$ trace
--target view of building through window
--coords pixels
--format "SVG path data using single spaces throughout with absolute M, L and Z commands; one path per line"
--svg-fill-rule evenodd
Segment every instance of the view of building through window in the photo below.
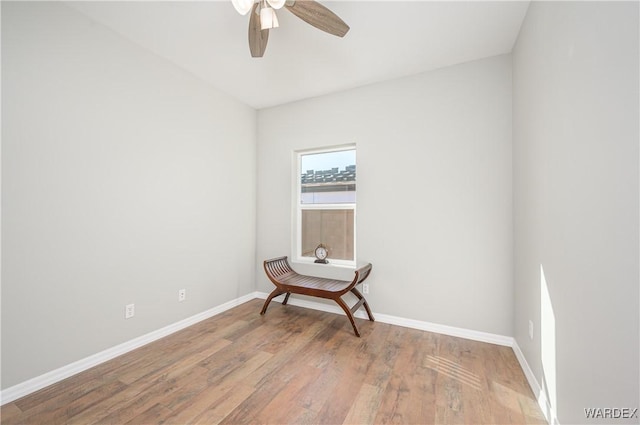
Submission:
M 300 216 L 299 230 L 301 257 L 314 257 L 314 250 L 320 243 L 329 249 L 329 259 L 355 261 L 355 216 L 356 194 L 356 149 L 334 151 L 304 154 L 300 156 L 300 168 L 301 172 L 300 181 Z

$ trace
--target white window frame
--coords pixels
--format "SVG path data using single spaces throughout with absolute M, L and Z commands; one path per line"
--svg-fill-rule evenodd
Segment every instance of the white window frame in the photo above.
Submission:
M 302 257 L 302 233 L 301 229 L 302 223 L 302 210 L 313 210 L 311 209 L 326 210 L 332 209 L 339 210 L 353 210 L 354 222 L 354 239 L 353 243 L 354 251 L 354 261 L 328 258 L 329 264 L 321 264 L 322 267 L 332 266 L 347 267 L 355 267 L 357 260 L 357 184 L 356 187 L 356 203 L 326 204 L 307 204 L 303 205 L 301 202 L 301 174 L 302 176 L 301 162 L 302 156 L 312 154 L 317 154 L 352 150 L 356 150 L 356 144 L 349 144 L 322 148 L 296 151 L 293 154 L 293 159 L 294 165 L 292 169 L 294 173 L 293 178 L 293 209 L 292 216 L 294 219 L 292 225 L 293 232 L 292 255 L 293 261 L 300 263 L 314 264 L 315 257 Z M 356 164 L 357 162 L 357 151 L 356 153 Z

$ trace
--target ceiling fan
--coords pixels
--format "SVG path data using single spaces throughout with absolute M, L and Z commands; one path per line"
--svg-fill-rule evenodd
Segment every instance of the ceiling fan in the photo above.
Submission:
M 279 27 L 279 25 L 275 10 L 285 8 L 302 20 L 315 27 L 330 34 L 342 37 L 349 31 L 350 27 L 334 13 L 324 6 L 314 0 L 231 0 L 235 8 L 240 14 L 245 15 L 251 10 L 248 35 L 250 52 L 252 57 L 262 57 L 266 49 L 270 29 Z

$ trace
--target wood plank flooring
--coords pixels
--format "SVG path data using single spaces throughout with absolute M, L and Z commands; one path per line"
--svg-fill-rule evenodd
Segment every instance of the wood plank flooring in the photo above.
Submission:
M 253 300 L 233 309 L 6 405 L 0 409 L 1 424 L 241 424 L 252 423 L 293 424 L 540 424 L 546 423 L 513 352 L 510 348 L 358 319 L 362 338 L 355 337 L 346 316 L 272 303 L 266 315 L 259 316 L 262 300 Z

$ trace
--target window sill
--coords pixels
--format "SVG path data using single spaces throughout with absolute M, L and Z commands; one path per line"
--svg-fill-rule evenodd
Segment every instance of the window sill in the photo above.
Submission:
M 326 264 L 314 263 L 314 260 L 302 260 L 298 259 L 292 261 L 291 264 L 295 271 L 300 274 L 333 279 L 343 280 L 347 281 L 351 280 L 356 269 L 356 265 L 342 264 L 335 264 L 330 262 Z
M 315 263 L 313 259 L 308 260 L 302 259 L 296 259 L 292 261 L 292 265 L 299 265 L 316 267 L 320 269 L 327 268 L 333 268 L 342 269 L 353 270 L 357 269 L 356 264 L 334 263 L 330 259 L 329 262 L 324 264 L 322 263 Z

